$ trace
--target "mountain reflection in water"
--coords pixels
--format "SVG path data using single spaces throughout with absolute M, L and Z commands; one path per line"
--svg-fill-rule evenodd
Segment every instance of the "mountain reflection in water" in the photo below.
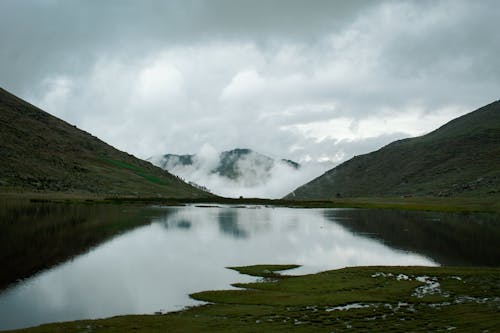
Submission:
M 441 264 L 498 265 L 500 259 L 496 246 L 499 230 L 498 219 L 489 215 L 470 215 L 372 210 L 267 208 L 255 209 L 225 206 L 208 208 L 191 206 L 181 207 L 151 207 L 108 205 L 23 204 L 4 207 L 0 212 L 1 249 L 2 263 L 8 270 L 2 270 L 2 280 L 11 282 L 39 271 L 36 275 L 11 285 L 0 294 L 0 329 L 23 327 L 47 322 L 113 316 L 113 315 L 177 310 L 185 306 L 198 304 L 187 296 L 195 291 L 230 288 L 230 283 L 254 280 L 223 267 L 257 264 L 300 264 L 304 266 L 290 273 L 299 274 L 349 266 L 370 265 L 437 265 Z
M 500 266 L 500 247 L 498 243 L 500 236 L 500 216 L 495 214 L 422 212 L 416 211 L 381 210 L 363 210 L 324 210 L 324 216 L 329 220 L 340 225 L 357 234 L 362 234 L 372 238 L 377 239 L 394 248 L 419 253 L 431 258 L 442 265 L 451 266 Z

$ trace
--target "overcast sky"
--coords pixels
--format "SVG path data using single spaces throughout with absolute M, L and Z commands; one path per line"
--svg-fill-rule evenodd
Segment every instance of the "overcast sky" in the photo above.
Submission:
M 379 148 L 395 139 L 423 134 L 458 116 L 498 99 L 500 95 L 500 36 L 498 29 L 500 1 L 392 1 L 202 0 L 138 1 L 114 0 L 0 0 L 0 86 L 53 114 L 90 132 L 118 148 L 143 158 L 162 153 L 196 153 L 205 143 L 218 150 L 246 147 L 274 157 L 305 161 L 339 161 Z

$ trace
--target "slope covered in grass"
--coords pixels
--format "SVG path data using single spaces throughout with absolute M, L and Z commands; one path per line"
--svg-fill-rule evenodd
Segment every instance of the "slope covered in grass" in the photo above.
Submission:
M 410 195 L 419 196 L 427 195 L 438 196 L 473 196 L 477 197 L 500 196 L 500 100 L 451 121 L 438 129 L 424 136 L 396 141 L 374 152 L 352 158 L 292 192 L 285 198 L 298 200 L 321 199 L 340 197 L 365 197 Z
M 207 197 L 211 195 L 189 185 L 167 172 L 131 155 L 116 149 L 88 133 L 77 128 L 43 111 L 0 88 L 0 192 L 27 192 L 31 191 L 77 193 L 99 195 L 163 196 L 170 197 Z

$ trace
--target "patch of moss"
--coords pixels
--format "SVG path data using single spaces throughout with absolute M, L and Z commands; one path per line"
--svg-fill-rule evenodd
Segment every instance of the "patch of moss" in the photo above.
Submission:
M 142 170 L 141 169 L 131 164 L 121 161 L 120 161 L 105 157 L 102 157 L 102 160 L 117 167 L 127 169 L 138 172 Z
M 139 176 L 149 181 L 150 182 L 161 185 L 168 185 L 163 181 L 157 177 L 148 173 L 144 170 L 133 165 L 125 162 L 111 159 L 110 158 L 102 157 L 102 160 L 117 167 L 124 169 L 127 169 L 133 171 L 135 175 Z
M 232 267 L 227 267 L 227 268 L 238 271 L 239 273 L 253 276 L 264 277 L 273 277 L 280 276 L 280 274 L 276 272 L 294 269 L 300 267 L 300 265 L 296 265 L 290 264 L 292 265 L 254 265 L 250 266 Z

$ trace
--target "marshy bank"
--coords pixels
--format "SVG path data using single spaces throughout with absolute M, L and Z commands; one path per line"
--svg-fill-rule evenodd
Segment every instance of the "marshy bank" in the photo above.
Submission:
M 431 212 L 372 209 L 306 208 L 292 208 L 272 206 L 212 203 L 208 205 L 182 203 L 178 206 L 146 205 L 142 203 L 98 204 L 89 201 L 84 204 L 43 202 L 10 203 L 3 207 L 1 220 L 3 265 L 11 268 L 2 271 L 2 278 L 11 285 L 0 293 L 0 329 L 11 329 L 32 326 L 48 322 L 107 317 L 119 315 L 165 313 L 201 303 L 190 298 L 189 294 L 208 290 L 225 289 L 233 283 L 255 282 L 255 278 L 223 268 L 266 262 L 281 264 L 296 263 L 302 265 L 288 274 L 307 274 L 345 267 L 366 266 L 441 266 L 499 266 L 500 250 L 497 245 L 500 234 L 500 223 L 496 214 Z M 413 283 L 419 283 L 414 276 Z
M 280 275 L 272 271 L 287 269 L 290 265 L 254 266 L 232 268 L 242 273 L 265 277 L 266 281 L 235 285 L 243 289 L 199 292 L 191 296 L 197 299 L 210 302 L 210 304 L 167 314 L 122 316 L 98 320 L 87 320 L 45 325 L 15 332 L 38 333 L 79 331 L 92 332 L 124 332 L 129 331 L 152 332 L 323 332 L 356 332 L 391 331 L 396 332 L 465 331 L 494 332 L 500 323 L 498 312 L 500 308 L 500 268 L 472 269 L 468 268 L 394 267 L 363 267 L 347 268 L 302 276 Z

